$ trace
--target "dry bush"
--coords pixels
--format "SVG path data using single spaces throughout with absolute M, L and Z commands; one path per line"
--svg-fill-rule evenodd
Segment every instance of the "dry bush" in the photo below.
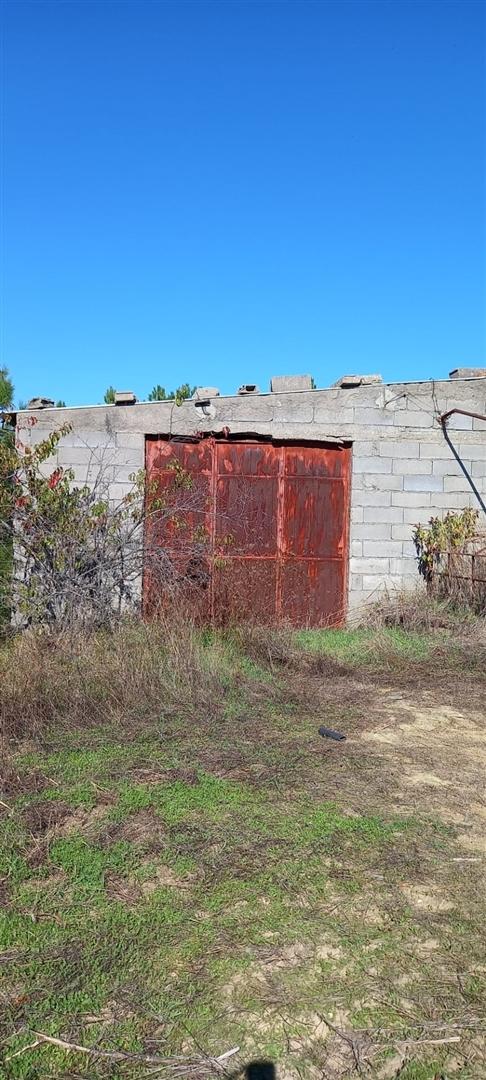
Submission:
M 396 673 L 403 673 L 408 669 L 408 676 L 418 678 L 427 676 L 439 681 L 450 678 L 453 673 L 474 672 L 481 677 L 486 677 L 486 619 L 473 613 L 470 607 L 458 605 L 450 598 L 441 598 L 418 586 L 412 589 L 405 589 L 385 594 L 371 604 L 354 624 L 374 630 L 373 639 L 369 646 L 371 659 L 375 658 L 378 665 Z M 417 646 L 417 656 L 405 656 L 399 643 L 386 633 L 391 629 L 401 630 L 411 635 L 428 635 L 427 647 L 422 657 Z
M 147 721 L 175 715 L 197 721 L 198 715 L 219 715 L 228 687 L 223 655 L 216 642 L 211 649 L 204 648 L 201 637 L 186 618 L 176 621 L 147 625 L 135 620 L 123 621 L 111 632 L 57 634 L 29 630 L 14 638 L 0 650 L 0 683 L 2 687 L 0 706 L 0 731 L 5 739 L 40 735 L 54 726 L 63 726 L 70 730 L 92 724 L 115 723 L 126 729 Z
M 384 627 L 393 627 L 412 632 L 429 632 L 437 630 L 464 631 L 468 633 L 473 629 L 477 629 L 481 633 L 486 625 L 483 619 L 477 618 L 467 605 L 458 603 L 449 597 L 441 597 L 432 595 L 418 584 L 415 588 L 406 588 L 392 592 L 385 591 L 380 598 L 372 602 L 353 624 L 373 629 Z

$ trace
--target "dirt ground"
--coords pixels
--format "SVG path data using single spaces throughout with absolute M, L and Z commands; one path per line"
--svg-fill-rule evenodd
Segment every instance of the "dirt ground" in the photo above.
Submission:
M 3 855 L 0 865 L 0 996 L 3 1003 L 4 1075 L 10 1080 L 79 1077 L 90 1080 L 148 1076 L 150 1054 L 162 1062 L 156 1075 L 203 1077 L 223 1069 L 213 1059 L 237 1046 L 240 1050 L 223 1066 L 225 1076 L 267 1080 L 275 1068 L 277 1080 L 351 1080 L 355 1075 L 386 1080 L 479 1080 L 486 1075 L 486 952 L 484 945 L 486 830 L 486 681 L 481 665 L 470 671 L 417 666 L 413 657 L 392 667 L 351 666 L 325 659 L 306 670 L 276 672 L 244 659 L 249 682 L 232 670 L 227 703 L 193 723 L 174 714 L 124 731 L 101 724 L 69 733 L 50 730 L 40 739 L 24 739 L 11 753 L 1 792 Z M 83 1053 L 41 1044 L 26 1051 L 35 1031 L 86 1047 Z M 321 723 L 344 733 L 340 743 L 317 734 Z M 255 1073 L 250 1062 L 270 1063 Z
M 394 798 L 397 809 L 420 805 L 445 823 L 456 827 L 458 842 L 465 848 L 464 862 L 470 852 L 470 859 L 480 862 L 486 853 L 486 726 L 485 709 L 452 706 L 430 691 L 417 692 L 412 700 L 392 689 L 380 690 L 386 717 L 376 726 L 360 734 L 357 741 L 378 750 L 388 777 L 393 777 L 396 787 Z

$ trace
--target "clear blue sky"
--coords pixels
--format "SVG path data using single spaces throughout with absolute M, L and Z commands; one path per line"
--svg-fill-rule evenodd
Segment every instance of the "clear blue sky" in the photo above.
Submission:
M 478 2 L 272 2 L 68 2 L 16 2 L 3 5 L 4 103 L 4 302 L 1 361 L 11 368 L 19 398 L 42 393 L 72 403 L 100 402 L 108 383 L 145 397 L 156 381 L 170 388 L 181 382 L 216 385 L 230 393 L 243 381 L 256 381 L 266 390 L 271 374 L 309 372 L 324 386 L 346 371 L 381 372 L 386 379 L 444 377 L 453 366 L 486 363 L 485 5 Z

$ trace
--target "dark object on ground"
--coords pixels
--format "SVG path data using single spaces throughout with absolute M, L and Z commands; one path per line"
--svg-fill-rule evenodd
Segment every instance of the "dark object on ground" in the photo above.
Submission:
M 338 732 L 328 728 L 322 725 L 319 729 L 319 734 L 323 737 L 327 737 L 339 741 L 345 740 L 346 736 Z
M 263 1060 L 261 1061 L 253 1061 L 249 1063 L 245 1071 L 245 1073 L 247 1080 L 275 1080 L 276 1076 L 276 1071 L 274 1063 L 271 1061 Z

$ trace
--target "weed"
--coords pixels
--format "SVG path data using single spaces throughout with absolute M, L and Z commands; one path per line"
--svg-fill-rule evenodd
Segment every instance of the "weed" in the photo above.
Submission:
M 469 666 L 467 710 L 459 710 L 463 658 L 445 636 L 397 629 L 287 633 L 192 631 L 178 643 L 163 639 L 158 629 L 127 626 L 112 636 L 98 634 L 74 647 L 59 641 L 57 654 L 32 640 L 34 670 L 44 657 L 50 685 L 25 675 L 25 715 L 14 722 L 13 706 L 20 701 L 20 674 L 6 669 L 27 661 L 26 646 L 8 646 L 0 659 L 6 676 L 6 755 L 0 824 L 0 991 L 3 1010 L 0 1028 L 8 1056 L 25 1047 L 36 1029 L 90 1046 L 167 1055 L 215 1054 L 241 1044 L 241 1063 L 269 1055 L 288 1076 L 347 1078 L 355 1067 L 350 1046 L 333 1028 L 355 1039 L 371 1076 L 388 1067 L 411 1080 L 425 1080 L 438 1071 L 453 1075 L 456 1061 L 467 1079 L 483 1075 L 485 1058 L 480 1025 L 485 999 L 480 870 L 476 857 L 479 756 L 483 671 Z M 3 1063 L 7 1080 L 89 1075 L 92 1080 L 118 1075 L 137 1080 L 147 1071 L 140 1066 L 89 1059 L 45 1046 Z M 317 734 L 320 722 L 345 730 L 347 741 L 332 744 Z M 458 1032 L 462 1041 L 442 1048 L 426 1043 Z M 396 1043 L 405 1048 L 397 1066 Z

